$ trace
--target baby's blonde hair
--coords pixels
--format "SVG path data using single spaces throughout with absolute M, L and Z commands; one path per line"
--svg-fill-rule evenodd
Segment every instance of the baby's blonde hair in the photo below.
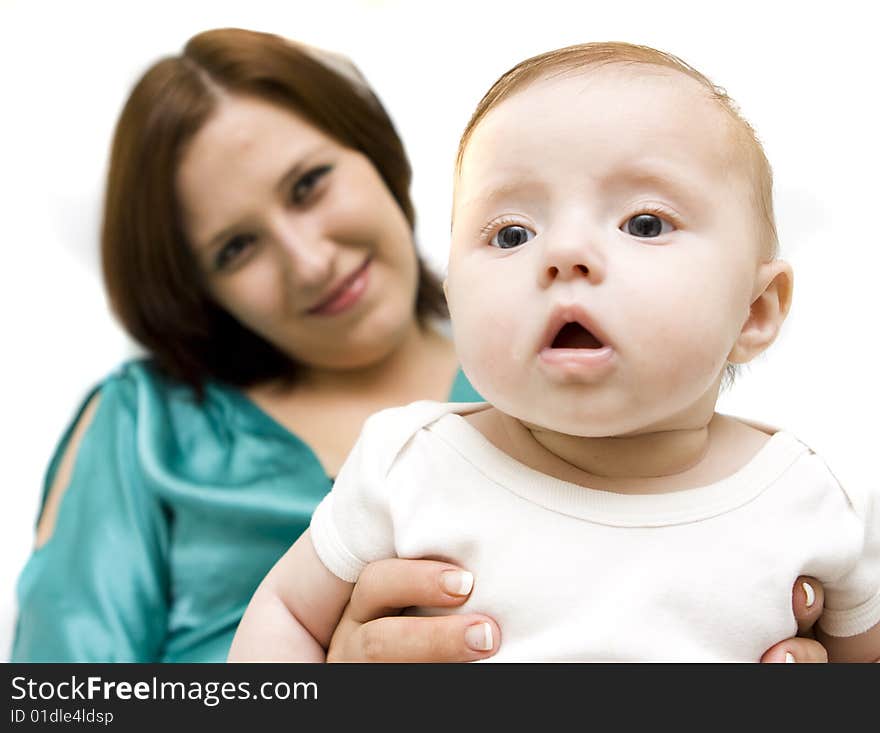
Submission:
M 456 160 L 456 172 L 460 172 L 464 152 L 475 129 L 488 113 L 507 98 L 537 80 L 570 72 L 613 65 L 632 66 L 639 64 L 666 68 L 685 75 L 699 82 L 729 116 L 738 159 L 745 164 L 748 177 L 752 184 L 752 202 L 756 211 L 762 250 L 768 259 L 775 257 L 778 249 L 778 239 L 773 211 L 772 190 L 772 170 L 755 131 L 723 88 L 717 86 L 703 74 L 675 55 L 649 47 L 621 42 L 598 42 L 575 45 L 547 52 L 522 61 L 500 77 L 480 101 L 461 137 Z
M 456 180 L 460 171 L 465 150 L 474 131 L 488 113 L 506 99 L 535 81 L 568 73 L 615 65 L 628 67 L 642 65 L 665 68 L 692 78 L 705 88 L 710 98 L 719 104 L 729 117 L 734 153 L 730 159 L 740 161 L 751 184 L 751 201 L 756 214 L 757 234 L 764 257 L 769 260 L 776 256 L 778 249 L 778 238 L 774 215 L 772 195 L 772 171 L 762 146 L 754 130 L 724 89 L 718 86 L 689 64 L 673 54 L 645 46 L 619 42 L 597 42 L 575 45 L 547 52 L 522 61 L 501 76 L 481 99 L 461 137 L 456 160 Z M 725 373 L 725 383 L 729 385 L 736 375 L 736 366 L 728 363 Z

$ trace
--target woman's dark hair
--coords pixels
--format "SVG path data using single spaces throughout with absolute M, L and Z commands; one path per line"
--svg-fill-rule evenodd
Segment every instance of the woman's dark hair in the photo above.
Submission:
M 218 91 L 260 98 L 293 111 L 344 146 L 359 151 L 372 162 L 413 229 L 416 217 L 409 195 L 411 169 L 401 141 L 381 103 L 353 66 L 347 60 L 292 43 L 278 36 L 239 29 L 221 29 L 202 32 L 189 40 L 181 55 L 160 60 L 143 75 L 128 98 L 117 125 L 111 151 L 101 238 L 103 274 L 111 306 L 130 335 L 150 351 L 161 370 L 201 391 L 205 379 L 219 379 L 242 387 L 275 378 L 295 378 L 298 363 L 237 321 L 211 299 L 185 235 L 175 188 L 176 172 L 186 145 L 212 116 L 219 103 Z M 416 314 L 421 323 L 430 316 L 447 317 L 441 285 L 420 259 Z

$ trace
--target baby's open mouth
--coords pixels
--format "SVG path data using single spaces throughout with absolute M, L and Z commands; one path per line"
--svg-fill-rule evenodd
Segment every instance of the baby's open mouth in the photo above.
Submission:
M 556 349 L 601 349 L 604 345 L 596 336 L 583 326 L 576 322 L 569 322 L 563 325 L 551 343 L 551 348 Z

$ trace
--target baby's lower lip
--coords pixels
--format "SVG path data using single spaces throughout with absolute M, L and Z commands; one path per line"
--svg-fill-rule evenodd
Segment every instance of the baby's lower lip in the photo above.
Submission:
M 614 352 L 611 346 L 605 345 L 600 348 L 556 348 L 546 347 L 539 352 L 539 360 L 543 367 L 555 376 L 598 376 L 606 372 L 613 362 Z

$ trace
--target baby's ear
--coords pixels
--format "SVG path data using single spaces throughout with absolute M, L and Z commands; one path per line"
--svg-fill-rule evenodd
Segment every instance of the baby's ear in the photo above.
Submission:
M 448 303 L 448 278 L 444 278 L 442 282 L 442 289 L 445 297 Z
M 749 362 L 770 346 L 777 336 L 791 306 L 793 283 L 793 274 L 791 266 L 783 260 L 774 260 L 761 264 L 757 272 L 749 316 L 743 325 L 739 335 L 728 357 L 728 362 L 739 363 Z

